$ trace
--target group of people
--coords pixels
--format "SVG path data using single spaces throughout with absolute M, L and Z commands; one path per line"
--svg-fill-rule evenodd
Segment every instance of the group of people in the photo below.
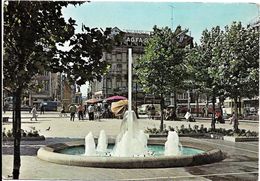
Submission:
M 70 117 L 70 121 L 74 121 L 75 119 L 76 112 L 78 115 L 78 119 L 80 120 L 84 120 L 84 116 L 85 118 L 87 113 L 88 113 L 89 120 L 94 120 L 95 118 L 95 114 L 96 112 L 96 116 L 99 120 L 100 116 L 99 106 L 96 107 L 92 104 L 91 104 L 87 106 L 81 105 L 83 104 L 78 104 L 78 106 L 74 105 L 76 104 L 71 104 L 69 107 Z M 63 106 L 62 112 L 65 112 L 65 108 Z

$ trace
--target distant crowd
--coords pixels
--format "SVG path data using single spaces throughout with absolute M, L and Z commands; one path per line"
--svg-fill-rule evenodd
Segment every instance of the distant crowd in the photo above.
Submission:
M 99 104 L 91 104 L 87 105 L 77 104 L 71 104 L 68 109 L 70 114 L 70 121 L 74 121 L 76 116 L 78 117 L 78 120 L 88 120 L 92 121 L 95 120 L 99 120 L 102 118 L 111 118 L 113 117 L 113 113 L 111 112 L 110 105 L 108 104 L 103 104 L 105 105 Z M 61 112 L 61 116 L 66 116 L 66 113 L 65 108 L 63 105 Z

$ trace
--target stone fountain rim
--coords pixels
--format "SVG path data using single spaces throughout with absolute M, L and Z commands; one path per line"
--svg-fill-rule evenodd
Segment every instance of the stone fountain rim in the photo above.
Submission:
M 50 162 L 65 165 L 76 166 L 89 167 L 112 168 L 158 168 L 177 167 L 192 166 L 212 163 L 217 162 L 223 160 L 226 156 L 221 150 L 208 145 L 202 144 L 192 141 L 181 141 L 182 145 L 186 147 L 201 149 L 206 152 L 193 155 L 171 156 L 147 157 L 100 157 L 94 156 L 72 155 L 62 154 L 56 152 L 68 147 L 72 147 L 84 145 L 84 140 L 81 141 L 76 141 L 61 143 L 47 145 L 40 148 L 37 153 L 38 158 Z M 149 139 L 147 144 L 158 145 L 164 145 L 166 139 Z M 113 143 L 114 139 L 109 139 L 109 143 Z

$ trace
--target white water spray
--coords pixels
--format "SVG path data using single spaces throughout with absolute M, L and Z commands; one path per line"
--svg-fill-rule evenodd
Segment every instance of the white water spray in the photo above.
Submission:
M 97 152 L 99 152 L 101 154 L 105 154 L 107 151 L 108 142 L 106 134 L 104 130 L 101 130 L 99 135 L 97 148 Z
M 165 150 L 164 155 L 167 156 L 172 156 L 172 155 L 176 156 L 181 155 L 181 151 L 179 145 L 179 137 L 177 133 L 178 132 L 173 131 L 169 131 L 168 133 L 167 140 L 165 143 Z
M 92 132 L 88 132 L 90 133 L 85 137 L 85 155 L 88 156 L 95 156 L 96 154 L 95 143 L 94 138 Z

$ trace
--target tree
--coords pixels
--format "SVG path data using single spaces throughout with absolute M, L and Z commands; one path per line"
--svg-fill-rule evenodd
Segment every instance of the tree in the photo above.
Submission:
M 19 179 L 20 162 L 21 119 L 21 96 L 24 90 L 26 90 L 35 76 L 45 71 L 58 72 L 64 72 L 70 80 L 80 85 L 84 84 L 87 80 L 100 79 L 102 74 L 107 70 L 107 63 L 101 60 L 103 50 L 111 50 L 113 42 L 109 35 L 111 29 L 101 30 L 94 28 L 91 29 L 82 24 L 82 33 L 74 33 L 76 22 L 71 18 L 66 22 L 62 15 L 61 10 L 69 5 L 77 5 L 83 2 L 74 2 L 58 1 L 54 2 L 42 1 L 7 1 L 4 5 L 4 60 L 3 64 L 4 78 L 4 87 L 7 87 L 13 93 L 13 125 L 14 147 L 13 179 Z M 68 41 L 71 47 L 69 51 L 63 51 L 57 48 L 57 45 L 62 46 Z
M 143 89 L 145 92 L 154 94 L 160 96 L 161 100 L 161 118 L 160 131 L 164 130 L 163 129 L 163 118 L 164 100 L 164 96 L 170 94 L 172 90 L 173 85 L 177 86 L 181 83 L 183 79 L 184 69 L 183 60 L 185 52 L 183 48 L 180 48 L 180 44 L 177 37 L 181 32 L 179 26 L 174 33 L 168 27 L 160 29 L 155 26 L 153 29 L 153 32 L 146 45 L 145 46 L 145 52 L 143 56 L 138 60 L 135 68 L 137 76 L 138 76 Z
M 201 38 L 201 44 L 196 46 L 187 53 L 186 59 L 188 68 L 188 72 L 194 83 L 196 88 L 200 91 L 212 96 L 211 97 L 213 106 L 212 123 L 212 129 L 215 129 L 215 107 L 216 97 L 223 94 L 222 80 L 220 79 L 219 64 L 223 49 L 222 47 L 223 33 L 220 29 L 219 25 L 215 27 L 210 30 L 212 31 L 204 30 Z
M 221 63 L 219 71 L 220 79 L 222 79 L 223 86 L 225 91 L 225 96 L 234 99 L 235 105 L 235 114 L 238 115 L 238 99 L 244 97 L 251 98 L 258 95 L 259 87 L 259 32 L 254 30 L 250 27 L 246 28 L 242 26 L 241 22 L 233 22 L 230 27 L 228 26 L 225 27 L 225 34 L 223 42 L 223 51 L 221 59 L 220 58 Z M 234 128 L 237 132 L 238 128 L 238 123 L 234 125 Z

